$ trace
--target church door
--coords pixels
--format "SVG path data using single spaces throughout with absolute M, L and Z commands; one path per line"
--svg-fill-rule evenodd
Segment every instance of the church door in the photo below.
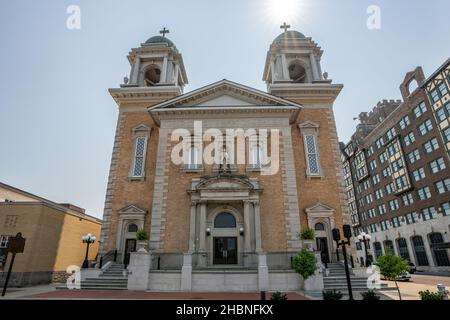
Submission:
M 326 237 L 319 237 L 317 238 L 316 239 L 316 244 L 317 250 L 321 252 L 321 259 L 322 263 L 330 263 L 328 248 L 327 239 Z
M 214 237 L 214 243 L 213 264 L 237 264 L 237 237 Z
M 127 265 L 129 264 L 130 258 L 130 253 L 136 251 L 136 239 L 126 239 L 124 257 L 124 264 Z

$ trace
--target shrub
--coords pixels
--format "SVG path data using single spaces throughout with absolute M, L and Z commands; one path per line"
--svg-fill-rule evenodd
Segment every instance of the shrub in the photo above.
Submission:
M 340 291 L 332 290 L 324 290 L 323 292 L 322 290 L 323 300 L 341 300 L 343 296 L 343 295 Z
M 142 230 L 138 230 L 140 231 L 137 231 L 136 235 L 136 239 L 140 241 L 148 240 L 149 238 L 148 234 L 144 231 Z
M 271 300 L 281 301 L 284 300 L 288 300 L 287 295 L 282 293 L 278 291 L 273 293 L 272 293 L 270 301 Z
M 425 291 L 420 291 L 419 294 L 421 298 L 421 300 L 444 300 L 446 296 L 444 294 L 436 292 L 437 293 L 431 292 L 428 290 Z
M 361 293 L 361 296 L 364 298 L 361 300 L 380 300 L 380 296 L 376 295 L 375 291 L 373 290 L 369 290 L 366 292 Z
M 314 274 L 317 269 L 317 262 L 314 253 L 304 248 L 294 257 L 293 262 L 293 266 L 294 270 L 302 276 L 304 280 L 305 280 Z
M 315 238 L 315 232 L 314 230 L 310 228 L 305 228 L 307 229 L 302 230 L 300 234 L 300 239 L 303 240 L 314 240 Z

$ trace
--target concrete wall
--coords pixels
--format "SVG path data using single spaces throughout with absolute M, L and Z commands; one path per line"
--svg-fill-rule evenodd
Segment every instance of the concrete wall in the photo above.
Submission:
M 258 282 L 258 276 L 257 272 L 253 272 L 211 271 L 206 272 L 194 271 L 192 274 L 192 291 L 197 292 L 255 292 L 259 291 Z M 301 277 L 293 271 L 273 271 L 269 273 L 269 291 L 278 291 L 287 292 L 298 291 L 303 288 L 303 281 Z M 181 291 L 181 272 L 177 271 L 151 271 L 149 274 L 149 291 Z

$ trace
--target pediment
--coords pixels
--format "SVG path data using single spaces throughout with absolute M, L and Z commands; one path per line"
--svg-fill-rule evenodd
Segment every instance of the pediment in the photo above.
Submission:
M 205 178 L 200 181 L 195 188 L 198 190 L 241 190 L 245 189 L 246 190 L 250 190 L 254 189 L 254 185 L 248 180 L 243 178 L 231 176 L 227 177 L 221 176 L 217 176 L 215 177 L 211 177 Z
M 306 213 L 334 213 L 335 211 L 336 210 L 326 205 L 319 202 L 316 204 L 305 209 Z
M 220 107 L 261 106 L 269 106 L 292 107 L 301 108 L 301 105 L 256 89 L 249 87 L 225 79 L 218 82 L 214 83 L 174 98 L 149 108 L 149 111 L 165 109 L 197 107 L 212 107 L 216 106 Z
M 146 214 L 147 211 L 140 208 L 134 205 L 130 205 L 128 206 L 123 208 L 118 211 L 120 215 L 127 214 Z

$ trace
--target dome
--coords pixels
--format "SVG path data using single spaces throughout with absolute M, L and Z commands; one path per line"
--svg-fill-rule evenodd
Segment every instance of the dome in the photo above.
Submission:
M 273 42 L 274 43 L 278 43 L 284 40 L 304 39 L 306 38 L 305 35 L 300 32 L 294 30 L 291 30 L 284 32 L 277 36 Z
M 149 44 L 158 44 L 165 43 L 170 47 L 174 47 L 174 43 L 169 39 L 167 37 L 159 36 L 154 36 L 150 38 L 144 43 Z

